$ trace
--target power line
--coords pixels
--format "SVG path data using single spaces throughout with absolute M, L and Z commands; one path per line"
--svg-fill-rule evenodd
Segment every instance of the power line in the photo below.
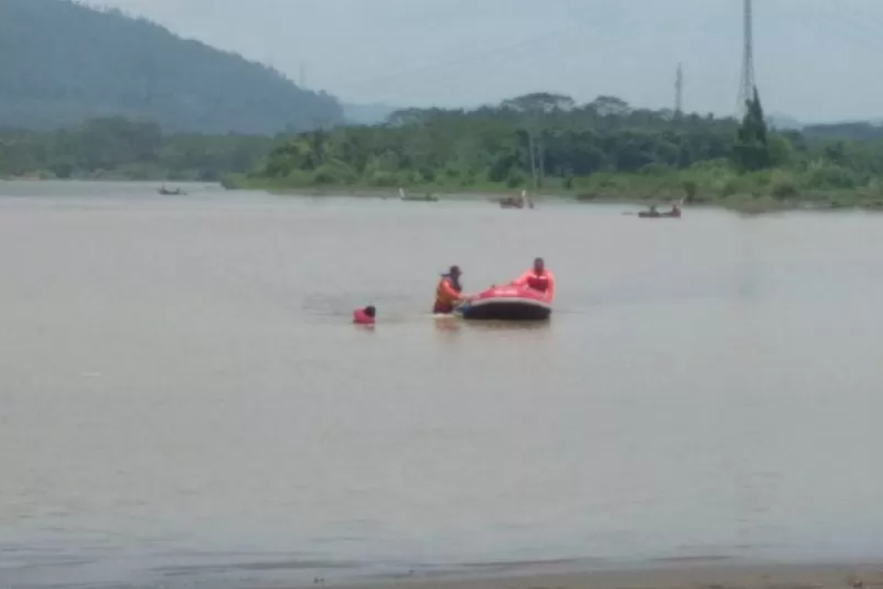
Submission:
M 878 56 L 883 49 L 883 24 L 879 16 L 871 15 L 859 10 L 836 11 L 820 10 L 816 8 L 809 12 L 805 10 L 779 10 L 775 15 L 779 20 L 803 29 L 812 33 L 812 42 L 819 44 L 814 49 L 824 48 L 825 53 L 834 53 L 838 47 L 842 48 L 850 47 L 861 50 L 869 56 Z M 857 118 L 872 118 L 877 115 L 873 114 L 863 115 Z M 807 91 L 813 93 L 815 84 L 810 84 Z M 787 57 L 793 59 L 796 55 L 788 50 Z M 853 83 L 861 85 L 864 81 L 863 77 Z M 855 113 L 845 115 L 845 118 L 855 117 Z M 824 57 L 838 58 L 836 54 Z M 787 31 L 779 34 L 787 36 Z M 824 76 L 829 72 L 819 72 Z
M 832 37 L 832 25 L 839 28 L 844 39 L 848 40 L 851 44 L 878 52 L 881 47 L 880 43 L 883 30 L 880 22 L 873 23 L 873 18 L 856 13 L 851 18 L 845 13 L 821 13 L 817 16 L 824 18 L 824 22 L 813 19 L 804 13 L 784 13 L 798 22 L 822 33 L 828 38 Z
M 335 92 L 359 88 L 379 82 L 414 76 L 433 71 L 465 64 L 496 55 L 504 55 L 513 51 L 538 45 L 551 40 L 559 39 L 561 35 L 580 29 L 584 31 L 597 29 L 605 25 L 597 20 L 587 27 L 584 22 L 572 22 L 567 26 L 509 44 L 466 54 L 456 58 L 396 72 L 368 78 L 352 83 L 346 83 L 335 88 Z M 612 17 L 612 7 L 605 16 L 601 19 Z
M 439 86 L 442 91 L 456 87 L 464 75 L 473 76 L 476 72 L 458 66 L 469 63 L 482 62 L 481 70 L 485 72 L 485 83 L 490 75 L 499 74 L 508 69 L 517 68 L 520 75 L 535 65 L 551 60 L 550 55 L 535 51 L 536 46 L 554 36 L 556 52 L 560 54 L 568 46 L 596 38 L 593 33 L 604 32 L 606 39 L 603 51 L 612 53 L 619 44 L 633 41 L 635 37 L 641 37 L 645 28 L 656 31 L 658 24 L 637 13 L 625 15 L 625 19 L 617 19 L 616 27 L 611 26 L 611 19 L 602 17 L 589 24 L 573 25 L 559 30 L 483 51 L 461 56 L 455 59 L 363 80 L 359 85 L 364 85 L 405 78 L 391 87 L 397 92 L 407 87 L 428 83 Z M 559 57 L 553 58 L 557 64 L 568 64 L 575 69 L 573 76 L 586 76 L 585 61 L 581 57 L 583 49 L 576 47 L 567 50 L 568 58 L 563 60 Z M 415 81 L 420 74 L 431 73 L 450 68 L 453 72 L 421 82 Z M 343 86 L 337 86 L 332 91 L 339 95 Z M 579 36 L 569 35 L 565 37 L 562 33 L 578 32 Z M 562 82 L 572 79 L 562 73 Z

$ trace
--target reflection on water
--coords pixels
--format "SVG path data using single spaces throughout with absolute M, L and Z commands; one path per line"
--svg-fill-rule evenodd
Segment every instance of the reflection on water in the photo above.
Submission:
M 245 587 L 289 586 L 322 575 L 330 582 L 360 575 L 391 575 L 486 562 L 575 558 L 590 562 L 715 554 L 795 559 L 880 557 L 883 481 L 872 452 L 883 443 L 879 416 L 883 219 L 872 215 L 796 215 L 747 219 L 709 211 L 689 211 L 681 222 L 655 223 L 620 214 L 621 208 L 548 204 L 529 212 L 503 211 L 483 202 L 443 203 L 275 198 L 188 190 L 186 199 L 159 198 L 151 185 L 0 184 L 11 197 L 0 199 L 0 473 L 0 579 L 18 587 L 108 582 Z M 537 256 L 543 256 L 560 281 L 556 309 L 549 323 L 509 325 L 434 318 L 429 312 L 438 272 L 459 263 L 472 290 L 515 277 Z M 372 331 L 350 325 L 354 307 L 375 303 L 380 321 Z

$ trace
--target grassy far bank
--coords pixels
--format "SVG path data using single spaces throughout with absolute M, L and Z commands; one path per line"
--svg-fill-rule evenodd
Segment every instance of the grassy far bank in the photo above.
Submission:
M 251 176 L 244 174 L 225 177 L 224 184 L 229 189 L 263 190 L 279 194 L 340 195 L 398 197 L 398 187 L 404 188 L 409 195 L 431 194 L 441 198 L 465 195 L 480 195 L 492 199 L 514 196 L 526 189 L 537 198 L 566 198 L 588 203 L 615 202 L 646 204 L 665 203 L 681 199 L 692 205 L 714 205 L 746 212 L 780 210 L 796 208 L 849 208 L 856 207 L 883 210 L 883 179 L 871 178 L 865 185 L 852 188 L 820 188 L 813 174 L 778 168 L 750 174 L 741 174 L 725 165 L 712 172 L 707 170 L 666 171 L 658 173 L 600 173 L 589 177 L 574 179 L 568 183 L 560 179 L 548 178 L 538 190 L 527 184 L 515 186 L 487 181 L 473 184 L 410 182 L 405 179 L 397 185 L 346 184 L 298 182 L 291 178 L 271 179 Z
M 883 574 L 878 564 L 783 564 L 728 562 L 726 559 L 677 559 L 644 567 L 625 566 L 619 569 L 588 572 L 556 571 L 556 567 L 535 563 L 530 566 L 513 566 L 511 570 L 485 575 L 431 578 L 400 578 L 390 582 L 364 583 L 364 589 L 386 589 L 390 587 L 436 589 L 618 589 L 628 588 L 661 589 L 857 589 L 883 586 Z
M 764 210 L 802 206 L 827 207 L 883 207 L 883 133 L 864 133 L 862 141 L 822 134 L 769 131 L 758 96 L 747 102 L 743 121 L 634 109 L 617 98 L 600 97 L 588 105 L 576 105 L 570 97 L 535 93 L 476 110 L 407 110 L 393 114 L 386 124 L 374 127 L 347 127 L 295 135 L 274 148 L 255 171 L 226 177 L 226 187 L 292 192 L 365 194 L 405 188 L 410 193 L 515 195 L 524 188 L 539 196 L 568 196 L 583 201 L 661 202 L 684 198 L 688 203 L 721 205 L 742 210 Z

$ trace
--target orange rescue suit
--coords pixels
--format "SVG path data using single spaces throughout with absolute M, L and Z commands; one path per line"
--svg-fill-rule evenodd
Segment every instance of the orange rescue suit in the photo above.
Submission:
M 543 269 L 543 272 L 538 274 L 533 268 L 524 273 L 512 283 L 515 286 L 525 286 L 534 290 L 544 293 L 550 301 L 554 298 L 555 292 L 555 282 L 554 275 L 548 270 Z
M 436 294 L 436 298 L 433 310 L 434 313 L 453 313 L 454 305 L 461 297 L 461 292 L 450 275 L 442 275 L 437 287 Z

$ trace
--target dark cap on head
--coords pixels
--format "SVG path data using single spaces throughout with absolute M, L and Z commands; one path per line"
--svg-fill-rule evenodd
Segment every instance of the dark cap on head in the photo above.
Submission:
M 449 270 L 449 274 L 454 275 L 458 275 L 462 274 L 461 270 L 460 270 L 459 266 L 455 265 L 452 265 Z

